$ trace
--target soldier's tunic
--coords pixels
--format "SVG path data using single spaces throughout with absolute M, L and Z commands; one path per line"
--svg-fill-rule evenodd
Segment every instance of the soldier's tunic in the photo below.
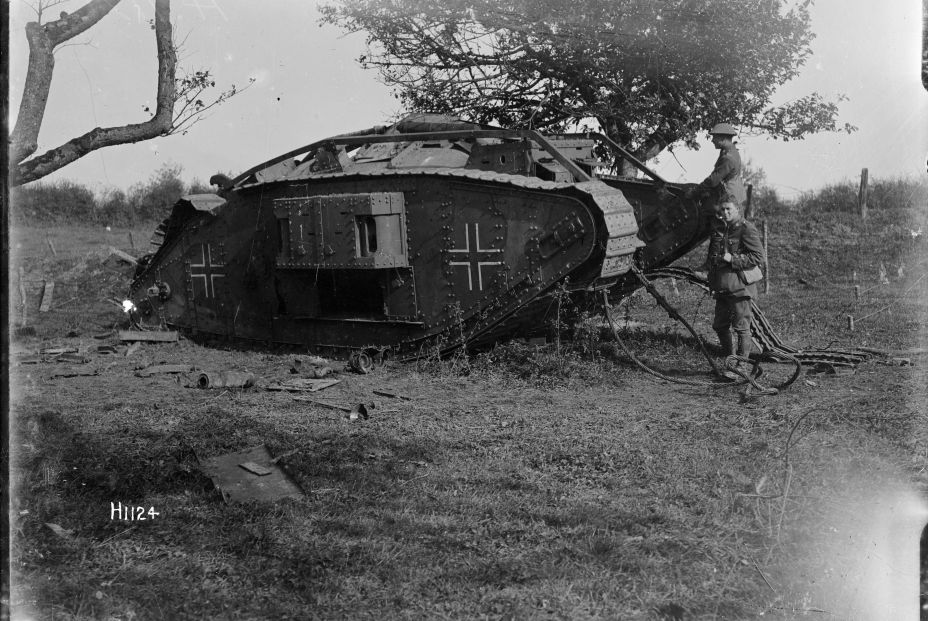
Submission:
M 742 207 L 746 199 L 746 192 L 741 176 L 742 168 L 741 155 L 735 146 L 721 149 L 712 173 L 700 183 L 698 187 L 711 192 L 711 197 L 715 199 L 717 205 L 727 201 L 732 201 Z

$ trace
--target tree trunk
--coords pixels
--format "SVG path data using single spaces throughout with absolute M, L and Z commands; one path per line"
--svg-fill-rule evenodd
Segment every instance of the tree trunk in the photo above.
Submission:
M 172 27 L 170 21 L 170 0 L 155 0 L 155 31 L 159 69 L 158 74 L 157 109 L 154 117 L 143 123 L 106 128 L 96 128 L 38 156 L 22 161 L 36 151 L 38 134 L 43 119 L 54 66 L 53 50 L 55 46 L 83 32 L 103 18 L 120 0 L 93 0 L 80 10 L 43 26 L 36 23 L 27 25 L 30 47 L 29 70 L 18 120 L 11 137 L 12 185 L 21 185 L 41 178 L 93 151 L 108 146 L 137 142 L 170 133 L 176 93 L 175 81 L 176 55 L 172 39 Z
M 26 24 L 26 33 L 30 51 L 24 91 L 16 124 L 10 136 L 10 163 L 18 163 L 33 154 L 37 148 L 38 136 L 44 115 L 51 84 L 54 67 L 54 47 L 82 33 L 95 24 L 113 9 L 120 0 L 93 0 L 77 11 L 58 20 L 44 24 L 33 22 Z

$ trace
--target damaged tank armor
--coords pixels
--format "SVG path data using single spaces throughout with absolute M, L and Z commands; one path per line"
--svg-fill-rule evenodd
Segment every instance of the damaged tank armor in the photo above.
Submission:
M 183 197 L 156 232 L 157 251 L 141 262 L 130 291 L 134 321 L 141 327 L 174 327 L 197 333 L 300 346 L 336 353 L 369 348 L 407 357 L 434 345 L 445 351 L 464 345 L 484 345 L 512 335 L 529 334 L 543 326 L 556 287 L 578 293 L 605 290 L 617 295 L 638 285 L 630 269 L 665 267 L 705 240 L 709 230 L 696 203 L 682 199 L 686 186 L 672 186 L 637 161 L 650 180 L 598 175 L 594 147 L 607 138 L 597 135 L 543 135 L 533 130 L 509 130 L 477 125 L 438 115 L 413 115 L 390 127 L 377 127 L 318 141 L 248 170 L 234 179 L 215 177 L 220 193 Z

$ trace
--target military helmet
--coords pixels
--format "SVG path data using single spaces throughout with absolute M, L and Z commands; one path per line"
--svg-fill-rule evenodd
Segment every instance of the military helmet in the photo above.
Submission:
M 710 135 L 727 135 L 734 136 L 738 133 L 733 126 L 727 123 L 719 123 L 714 126 L 710 131 Z

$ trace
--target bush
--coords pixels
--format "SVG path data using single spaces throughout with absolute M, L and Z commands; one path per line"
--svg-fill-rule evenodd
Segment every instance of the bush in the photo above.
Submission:
M 43 183 L 39 182 L 11 189 L 11 221 L 18 224 L 31 225 L 50 223 L 99 224 L 105 225 L 132 226 L 142 221 L 161 220 L 169 215 L 172 207 L 180 197 L 189 194 L 211 193 L 213 189 L 196 179 L 186 186 L 180 176 L 181 166 L 174 164 L 164 164 L 147 182 L 134 184 L 128 191 L 114 188 L 105 189 L 96 196 L 92 190 L 78 183 L 68 180 Z
M 171 209 L 178 199 L 185 194 L 185 186 L 180 177 L 182 167 L 176 164 L 165 164 L 159 170 L 155 172 L 146 184 L 138 183 L 131 187 L 129 191 L 129 201 L 135 214 L 141 219 L 150 220 L 162 220 L 170 214 Z
M 48 183 L 39 183 L 13 188 L 10 194 L 12 220 L 17 223 L 94 221 L 96 217 L 97 205 L 93 192 L 84 186 L 67 180 Z

